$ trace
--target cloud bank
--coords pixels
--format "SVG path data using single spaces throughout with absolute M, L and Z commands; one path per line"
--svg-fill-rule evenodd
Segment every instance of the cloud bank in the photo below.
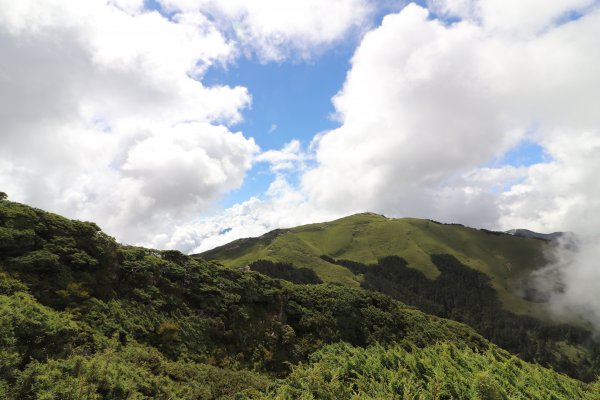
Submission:
M 367 34 L 354 55 L 352 68 L 343 89 L 333 98 L 343 126 L 319 137 L 316 146 L 317 167 L 304 176 L 303 187 L 315 203 L 334 210 L 343 205 L 345 212 L 369 208 L 397 215 L 426 216 L 478 224 L 506 224 L 520 212 L 516 205 L 509 205 L 511 196 L 493 196 L 484 176 L 492 173 L 494 181 L 515 179 L 513 168 L 495 169 L 481 167 L 500 157 L 525 139 L 538 142 L 550 157 L 571 165 L 577 162 L 577 149 L 571 154 L 559 153 L 561 146 L 556 141 L 570 141 L 573 135 L 592 132 L 576 142 L 585 149 L 599 124 L 597 111 L 599 80 L 595 71 L 600 65 L 596 43 L 600 24 L 597 10 L 577 20 L 548 26 L 542 33 L 530 34 L 527 28 L 498 31 L 484 19 L 465 19 L 450 25 L 431 17 L 426 9 L 411 4 L 398 14 L 387 16 L 379 28 Z M 471 220 L 464 221 L 460 204 L 470 204 Z

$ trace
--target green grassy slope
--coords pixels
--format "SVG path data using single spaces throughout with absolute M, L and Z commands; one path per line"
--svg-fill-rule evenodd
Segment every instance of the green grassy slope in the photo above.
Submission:
M 290 263 L 299 266 L 312 268 L 323 281 L 339 283 L 356 288 L 362 279 L 344 268 L 330 264 L 321 259 L 320 255 L 328 255 L 337 259 L 346 259 L 368 264 L 374 263 L 382 257 L 396 255 L 406 260 L 410 266 L 421 271 L 429 278 L 434 279 L 440 274 L 430 258 L 430 254 L 450 254 L 466 265 L 489 276 L 501 300 L 507 309 L 518 314 L 533 314 L 539 316 L 543 311 L 539 305 L 525 301 L 511 290 L 511 285 L 528 272 L 543 265 L 546 242 L 536 239 L 488 233 L 484 231 L 457 225 L 443 225 L 431 221 L 410 218 L 394 219 L 371 213 L 363 213 L 324 223 L 312 224 L 274 232 L 255 239 L 242 239 L 200 254 L 205 259 L 218 261 L 226 266 L 243 266 L 260 259 Z

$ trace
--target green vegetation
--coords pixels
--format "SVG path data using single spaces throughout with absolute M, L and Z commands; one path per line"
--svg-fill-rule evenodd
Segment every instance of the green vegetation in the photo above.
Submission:
M 270 388 L 268 394 L 256 398 L 273 399 L 313 399 L 326 400 L 349 399 L 465 399 L 488 400 L 521 399 L 547 400 L 598 399 L 600 393 L 589 386 L 538 366 L 528 364 L 505 352 L 494 348 L 479 352 L 450 343 L 440 343 L 422 348 L 405 349 L 399 346 L 385 347 L 378 345 L 366 348 L 357 348 L 343 343 L 328 346 L 311 356 L 310 363 L 296 366 L 287 379 L 278 382 Z
M 329 222 L 302 226 L 290 229 L 272 231 L 258 238 L 241 239 L 198 255 L 206 260 L 215 260 L 229 267 L 245 266 L 260 259 L 291 264 L 295 266 L 313 269 L 323 281 L 338 283 L 352 287 L 359 287 L 361 278 L 346 269 L 331 265 L 321 259 L 321 255 L 328 255 L 334 258 L 356 261 L 365 264 L 373 264 L 383 257 L 398 256 L 407 261 L 408 265 L 422 272 L 430 279 L 435 279 L 440 272 L 429 256 L 433 254 L 450 254 L 468 267 L 483 272 L 488 276 L 504 307 L 515 313 L 543 317 L 543 306 L 526 301 L 510 288 L 518 283 L 532 270 L 545 264 L 544 253 L 548 244 L 542 240 L 518 237 L 465 227 L 457 224 L 442 224 L 434 221 L 409 218 L 391 219 L 373 213 L 364 213 Z
M 172 251 L 162 251 L 119 245 L 92 223 L 75 221 L 3 199 L 0 206 L 0 399 L 161 399 L 270 398 L 278 395 L 285 386 L 300 378 L 303 368 L 318 368 L 332 351 L 341 351 L 340 356 L 332 354 L 342 366 L 352 362 L 355 351 L 377 352 L 412 362 L 410 356 L 426 359 L 429 350 L 444 344 L 465 353 L 466 367 L 476 362 L 496 380 L 504 379 L 492 368 L 493 359 L 478 361 L 479 354 L 505 354 L 466 325 L 429 315 L 380 293 L 331 284 L 318 284 L 314 273 L 287 265 L 260 263 L 253 266 L 266 272 L 277 270 L 284 277 L 310 283 L 303 286 L 272 278 L 247 268 L 227 268 Z M 515 368 L 526 374 L 535 370 L 541 376 L 530 381 L 533 386 L 555 379 L 571 393 L 594 396 L 594 387 L 541 368 L 520 362 Z M 346 388 L 335 388 L 333 380 L 322 388 L 336 398 L 349 398 L 353 396 Z M 512 390 L 523 397 L 533 389 L 515 384 Z M 325 264 L 355 276 L 348 268 L 321 260 Z M 450 374 L 445 377 L 447 385 L 462 385 Z M 415 383 L 425 379 L 421 372 L 411 371 Z M 550 385 L 547 393 L 562 393 Z
M 312 269 L 302 267 L 298 268 L 290 264 L 273 262 L 268 260 L 258 260 L 249 265 L 250 269 L 278 279 L 282 279 L 299 284 L 314 284 L 323 283 L 323 282 Z

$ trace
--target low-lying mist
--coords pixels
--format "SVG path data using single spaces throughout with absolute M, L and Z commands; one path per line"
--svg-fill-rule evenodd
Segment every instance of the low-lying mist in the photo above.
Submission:
M 548 254 L 549 263 L 543 268 L 535 272 L 532 277 L 536 289 L 548 300 L 551 310 L 561 319 L 582 319 L 591 323 L 597 332 L 600 332 L 600 235 L 581 235 L 568 233 L 562 236 Z

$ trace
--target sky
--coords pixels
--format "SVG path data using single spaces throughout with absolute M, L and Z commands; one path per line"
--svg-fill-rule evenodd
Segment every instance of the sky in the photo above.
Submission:
M 526 228 L 542 232 L 571 231 L 580 235 L 579 253 L 555 258 L 571 288 L 557 297 L 558 306 L 595 304 L 591 312 L 600 323 L 600 301 L 592 292 L 600 283 L 600 272 L 595 260 L 600 259 L 600 112 L 600 2 L 592 0 L 431 0 L 414 3 L 390 0 L 92 0 L 0 1 L 0 188 L 9 198 L 73 218 L 94 221 L 121 242 L 195 253 L 244 237 L 259 235 L 273 229 L 332 219 L 367 210 L 393 217 L 419 217 L 494 229 Z

